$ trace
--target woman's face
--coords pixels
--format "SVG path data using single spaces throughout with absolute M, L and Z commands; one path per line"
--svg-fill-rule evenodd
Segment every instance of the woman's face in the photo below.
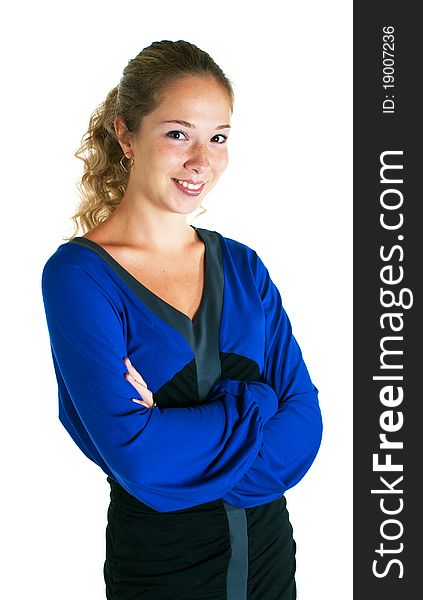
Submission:
M 134 157 L 134 163 L 130 175 L 137 190 L 143 198 L 159 207 L 179 213 L 186 214 L 198 208 L 204 198 L 216 184 L 228 163 L 227 138 L 229 134 L 231 112 L 229 99 L 224 89 L 211 77 L 196 77 L 190 76 L 178 81 L 167 88 L 165 96 L 158 108 L 144 118 L 132 149 Z M 202 184 L 199 190 L 189 190 L 175 180 Z

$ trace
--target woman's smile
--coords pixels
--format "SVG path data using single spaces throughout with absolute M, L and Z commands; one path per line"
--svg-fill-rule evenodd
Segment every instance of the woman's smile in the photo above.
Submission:
M 190 180 L 183 180 L 172 178 L 177 188 L 184 193 L 190 196 L 197 196 L 201 194 L 207 182 L 200 183 L 195 183 Z

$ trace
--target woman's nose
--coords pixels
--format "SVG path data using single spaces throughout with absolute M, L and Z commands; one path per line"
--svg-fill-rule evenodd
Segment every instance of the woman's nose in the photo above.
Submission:
M 186 160 L 185 165 L 188 168 L 195 168 L 199 172 L 203 172 L 209 168 L 210 162 L 209 154 L 207 148 L 203 145 L 194 147 L 189 158 Z

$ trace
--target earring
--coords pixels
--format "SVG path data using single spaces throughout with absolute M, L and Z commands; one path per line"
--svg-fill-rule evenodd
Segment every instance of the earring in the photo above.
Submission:
M 124 158 L 128 158 L 129 159 L 130 157 L 127 157 L 125 153 L 124 153 L 120 160 L 120 164 L 124 171 L 128 173 L 132 167 L 134 163 L 134 159 L 131 157 L 131 162 L 129 168 L 130 169 L 125 168 L 125 167 L 122 162 Z

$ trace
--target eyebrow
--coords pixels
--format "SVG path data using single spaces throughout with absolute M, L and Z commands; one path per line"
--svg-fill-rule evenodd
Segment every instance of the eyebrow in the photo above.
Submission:
M 191 128 L 195 128 L 195 126 L 186 121 L 182 120 L 165 120 L 167 121 L 162 121 L 162 123 L 177 123 L 184 126 Z M 224 125 L 221 125 L 216 127 L 215 129 L 221 129 L 230 128 L 232 127 L 228 124 Z

